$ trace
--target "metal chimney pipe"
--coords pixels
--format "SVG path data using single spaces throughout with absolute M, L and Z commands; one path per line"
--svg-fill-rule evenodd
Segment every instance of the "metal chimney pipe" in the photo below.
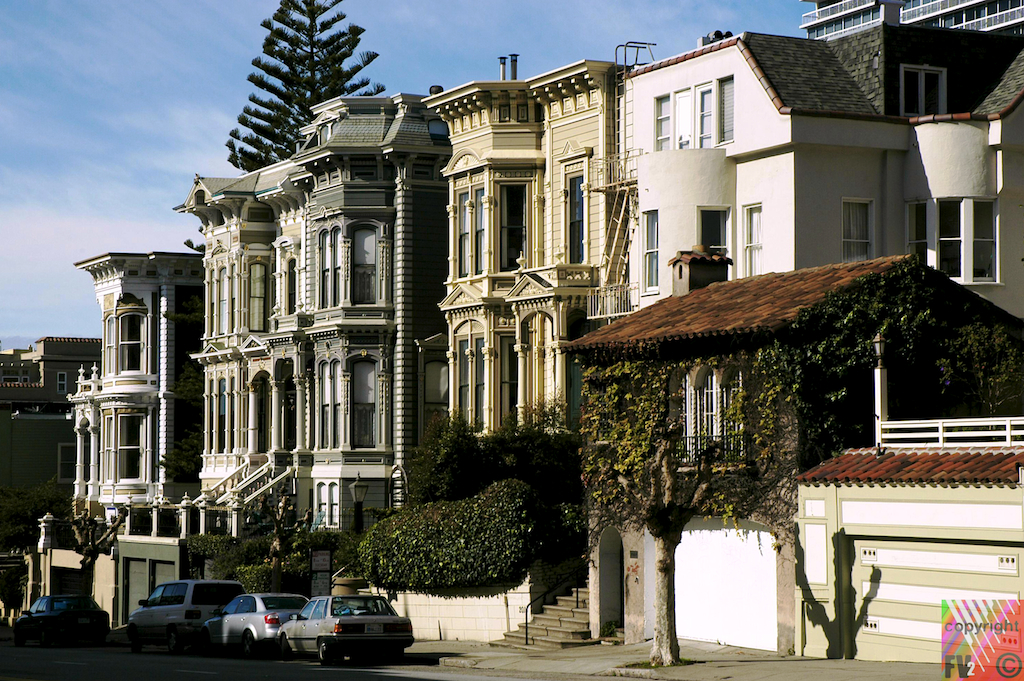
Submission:
M 518 54 L 513 53 L 509 55 L 510 65 L 510 80 L 517 80 L 517 62 Z
M 506 61 L 507 57 L 501 56 L 499 59 L 500 66 L 499 71 L 499 80 L 506 81 Z

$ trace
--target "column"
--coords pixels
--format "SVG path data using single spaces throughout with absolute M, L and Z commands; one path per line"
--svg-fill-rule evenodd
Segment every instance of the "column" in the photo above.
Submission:
M 520 420 L 524 416 L 527 399 L 527 364 L 529 345 L 518 342 L 513 348 L 517 354 L 518 362 L 517 393 L 517 410 Z
M 296 388 L 296 450 L 304 451 L 308 449 L 306 439 L 306 404 L 307 378 L 303 375 L 293 377 Z
M 76 462 L 75 473 L 74 496 L 77 498 L 86 495 L 84 456 L 85 448 L 85 436 L 88 431 L 88 427 L 76 427 Z M 78 413 L 76 409 L 75 416 L 77 417 Z
M 500 381 L 496 382 L 494 378 L 493 367 L 493 349 L 491 345 L 485 344 L 482 349 L 483 355 L 484 389 L 484 401 L 482 406 L 484 414 L 477 416 L 485 426 L 486 431 L 500 425 L 500 418 L 494 416 L 495 412 L 493 396 L 495 385 L 500 386 Z M 486 337 L 488 341 L 494 339 L 493 335 L 488 328 Z M 488 319 L 488 327 L 490 326 L 490 319 Z M 476 389 L 474 384 L 473 389 Z
M 554 356 L 554 375 L 551 388 L 555 391 L 564 391 L 568 386 L 567 377 L 565 371 L 565 354 L 562 349 L 562 340 L 554 340 L 551 345 L 551 349 Z
M 90 436 L 90 468 L 88 492 L 90 498 L 94 500 L 98 498 L 99 492 L 99 483 L 100 479 L 99 462 L 102 453 L 100 449 L 100 427 L 97 420 L 99 417 L 94 412 L 94 418 L 90 420 L 89 432 Z
M 270 450 L 274 452 L 281 449 L 282 435 L 281 429 L 282 427 L 281 418 L 282 404 L 282 392 L 284 385 L 283 381 L 275 380 L 271 382 L 272 390 L 271 429 L 271 437 Z
M 257 453 L 258 438 L 258 398 L 259 396 L 258 387 L 254 382 L 248 385 L 248 413 L 247 436 L 247 448 L 248 454 L 252 455 Z

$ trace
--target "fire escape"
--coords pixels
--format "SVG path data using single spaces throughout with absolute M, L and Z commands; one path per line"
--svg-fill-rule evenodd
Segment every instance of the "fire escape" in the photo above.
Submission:
M 638 283 L 629 281 L 628 257 L 633 233 L 636 229 L 638 215 L 637 160 L 643 152 L 634 146 L 632 89 L 627 76 L 631 70 L 645 63 L 641 61 L 642 54 L 653 62 L 652 43 L 630 41 L 617 47 L 615 55 L 615 102 L 610 119 L 610 133 L 614 141 L 614 152 L 594 160 L 592 189 L 605 195 L 607 229 L 601 266 L 601 285 L 588 298 L 588 317 L 593 320 L 610 321 L 631 312 L 637 307 Z

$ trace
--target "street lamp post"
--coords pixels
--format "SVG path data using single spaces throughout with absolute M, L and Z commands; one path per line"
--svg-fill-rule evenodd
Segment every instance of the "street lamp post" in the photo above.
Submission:
M 369 486 L 366 482 L 362 481 L 360 476 L 357 472 L 356 480 L 348 486 L 354 505 L 354 515 L 353 528 L 354 532 L 358 534 L 363 531 L 363 505 Z
M 880 332 L 873 340 L 875 355 L 877 361 L 874 371 L 874 391 L 875 437 L 876 445 L 881 451 L 882 433 L 882 423 L 888 420 L 887 379 L 887 372 L 884 364 L 885 340 Z

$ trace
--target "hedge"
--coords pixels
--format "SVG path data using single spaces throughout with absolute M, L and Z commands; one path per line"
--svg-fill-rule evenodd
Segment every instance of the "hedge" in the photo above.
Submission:
M 517 480 L 505 480 L 493 484 L 476 497 L 454 502 L 439 502 L 408 508 L 376 523 L 367 533 L 359 548 L 364 574 L 372 584 L 387 591 L 407 591 L 431 594 L 444 593 L 453 589 L 521 584 L 533 557 L 533 536 L 536 501 L 531 487 Z

